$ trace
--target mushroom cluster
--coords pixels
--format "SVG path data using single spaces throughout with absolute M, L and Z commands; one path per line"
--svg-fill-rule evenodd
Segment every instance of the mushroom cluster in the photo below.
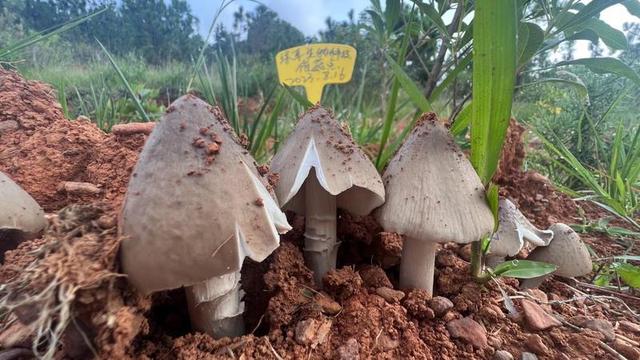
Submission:
M 42 209 L 32 197 L 4 173 L 0 172 L 0 265 L 4 260 L 4 255 L 5 251 L 16 248 L 22 241 L 37 237 L 45 227 L 47 223 Z

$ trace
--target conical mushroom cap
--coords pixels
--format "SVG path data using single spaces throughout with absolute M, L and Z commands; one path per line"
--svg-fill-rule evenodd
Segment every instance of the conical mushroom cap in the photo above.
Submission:
M 142 151 L 128 187 L 126 199 L 120 221 L 124 238 L 121 251 L 123 267 L 131 282 L 140 290 L 146 293 L 196 284 L 210 278 L 239 270 L 246 255 L 256 261 L 263 261 L 279 244 L 279 232 L 285 232 L 290 228 L 276 201 L 271 197 L 248 152 L 238 144 L 231 128 L 218 108 L 214 108 L 193 96 L 187 95 L 176 100 L 153 130 Z
M 548 246 L 554 236 L 552 230 L 541 230 L 534 226 L 517 208 L 509 199 L 500 199 L 499 204 L 499 224 L 496 233 L 494 233 L 489 249 L 489 253 L 499 256 L 514 256 L 522 249 L 525 240 L 536 246 Z
M 547 247 L 538 247 L 531 252 L 527 259 L 537 261 L 553 264 L 557 266 L 556 275 L 567 277 L 572 277 L 586 275 L 592 271 L 592 263 L 589 251 L 578 235 L 572 228 L 565 224 L 559 223 L 553 225 L 548 229 L 554 232 L 553 240 Z
M 5 174 L 0 171 L 0 231 L 7 230 L 16 230 L 21 232 L 28 236 L 38 234 L 46 225 L 46 220 L 44 216 L 44 212 L 34 199 L 18 185 Z
M 355 143 L 350 135 L 340 126 L 331 113 L 322 107 L 317 106 L 310 109 L 304 114 L 271 162 L 271 169 L 279 174 L 279 181 L 275 192 L 283 206 L 302 214 L 304 209 L 297 205 L 304 203 L 304 192 L 300 190 L 311 169 L 315 167 L 315 173 L 321 186 L 329 193 L 336 196 L 337 207 L 358 215 L 366 215 L 384 202 L 385 192 L 380 176 L 372 163 Z
M 444 125 L 437 121 L 434 113 L 428 113 L 422 117 L 389 164 L 383 175 L 383 181 L 386 187 L 387 195 L 386 203 L 377 211 L 377 218 L 386 231 L 393 231 L 417 239 L 426 241 L 467 243 L 479 240 L 483 236 L 491 233 L 494 226 L 494 219 L 485 197 L 484 188 L 477 174 Z

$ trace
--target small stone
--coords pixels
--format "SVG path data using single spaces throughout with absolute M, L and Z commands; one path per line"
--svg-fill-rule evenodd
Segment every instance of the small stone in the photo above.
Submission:
M 622 330 L 635 333 L 640 334 L 640 325 L 637 324 L 629 321 L 623 320 L 619 322 L 619 328 Z
M 342 310 L 342 306 L 331 298 L 328 294 L 320 293 L 314 296 L 314 301 L 320 308 L 323 313 L 327 315 L 336 315 Z
M 466 317 L 461 319 L 450 321 L 446 326 L 449 333 L 452 337 L 461 339 L 468 343 L 472 344 L 474 347 L 482 349 L 488 346 L 486 331 L 481 325 L 469 317 Z
M 0 121 L 0 133 L 12 131 L 18 129 L 19 125 L 16 121 L 12 120 L 7 120 L 3 121 Z
M 538 355 L 545 355 L 547 354 L 549 350 L 547 346 L 544 343 L 542 339 L 539 335 L 535 334 L 531 334 L 533 335 L 529 335 L 525 341 L 525 345 L 527 349 Z
M 346 343 L 338 348 L 338 358 L 341 360 L 355 360 L 359 359 L 359 349 L 360 347 L 358 341 L 354 338 L 349 338 Z
M 524 316 L 528 325 L 534 330 L 538 331 L 561 325 L 561 322 L 547 313 L 540 306 L 535 303 L 525 299 L 521 301 Z
M 332 321 L 326 319 L 322 320 L 310 319 L 299 321 L 295 328 L 295 340 L 301 345 L 307 345 L 313 348 L 325 341 L 332 325 Z
M 458 253 L 460 257 L 464 260 L 469 262 L 471 258 L 471 244 L 467 244 L 458 249 Z
M 605 337 L 606 341 L 610 342 L 615 340 L 615 334 L 613 326 L 610 322 L 604 319 L 596 319 L 591 317 L 579 315 L 580 316 L 574 316 L 568 321 L 577 326 L 590 329 L 600 333 Z
M 523 352 L 521 358 L 521 360 L 538 360 L 538 358 L 535 354 L 528 352 Z
M 383 287 L 394 288 L 391 282 L 382 268 L 375 266 L 368 265 L 358 270 L 358 272 L 363 281 L 364 286 L 368 288 L 374 288 Z
M 537 288 L 533 288 L 531 289 L 526 289 L 525 292 L 541 302 L 545 303 L 548 302 L 548 298 L 546 293 Z
M 399 303 L 405 296 L 404 292 L 386 287 L 380 287 L 376 289 L 376 294 L 380 296 L 386 300 L 388 302 L 393 304 L 395 303 Z
M 440 296 L 436 296 L 430 300 L 429 305 L 431 309 L 433 309 L 435 315 L 439 317 L 443 315 L 451 309 L 454 305 L 452 301 L 445 297 Z
M 497 351 L 496 351 L 493 357 L 493 360 L 513 360 L 514 358 L 512 354 L 507 351 L 503 350 L 499 350 Z

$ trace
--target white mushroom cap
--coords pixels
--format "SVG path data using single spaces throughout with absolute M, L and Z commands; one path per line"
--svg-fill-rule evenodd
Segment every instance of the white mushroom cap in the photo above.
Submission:
M 0 171 L 0 231 L 7 230 L 16 230 L 22 233 L 28 237 L 36 235 L 43 230 L 47 223 L 42 209 L 33 198 L 5 174 Z
M 467 243 L 479 240 L 482 236 L 490 234 L 494 227 L 494 217 L 486 201 L 484 186 L 477 174 L 444 125 L 438 121 L 432 112 L 423 115 L 389 164 L 383 175 L 383 179 L 387 193 L 386 203 L 377 212 L 377 218 L 386 231 L 391 231 L 425 241 Z
M 489 253 L 498 256 L 514 256 L 522 249 L 525 240 L 536 246 L 548 246 L 553 237 L 553 231 L 549 230 L 541 230 L 534 226 L 517 208 L 509 199 L 500 199 L 499 204 L 499 222 L 498 229 L 492 238 L 489 249 Z
M 303 215 L 304 191 L 300 191 L 311 169 L 315 167 L 315 173 L 320 184 L 329 194 L 337 196 L 337 207 L 358 215 L 366 215 L 384 202 L 385 192 L 380 176 L 372 163 L 355 143 L 350 135 L 340 126 L 331 113 L 322 107 L 317 106 L 311 108 L 302 116 L 293 132 L 288 137 L 271 162 L 271 170 L 279 174 L 279 181 L 275 191 L 282 205 Z
M 132 283 L 144 293 L 196 284 L 211 278 L 240 270 L 245 255 L 256 261 L 263 261 L 279 244 L 279 233 L 290 229 L 285 216 L 269 193 L 249 154 L 237 141 L 233 131 L 218 108 L 214 108 L 193 96 L 185 95 L 171 105 L 146 142 L 130 181 L 121 218 L 121 230 L 125 237 L 122 244 L 122 265 Z
M 550 229 L 554 233 L 553 240 L 547 247 L 537 247 L 526 259 L 553 264 L 557 266 L 556 275 L 567 277 L 572 277 L 586 275 L 592 271 L 592 261 L 588 250 L 586 246 L 581 240 L 578 234 L 570 226 L 560 223 L 551 226 Z

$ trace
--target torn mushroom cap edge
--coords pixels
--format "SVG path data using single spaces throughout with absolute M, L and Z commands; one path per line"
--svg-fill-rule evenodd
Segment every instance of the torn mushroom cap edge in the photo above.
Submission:
M 319 183 L 328 193 L 337 197 L 337 206 L 357 215 L 366 215 L 385 201 L 385 190 L 378 172 L 373 164 L 353 140 L 349 133 L 343 129 L 333 117 L 332 113 L 323 107 L 315 106 L 306 111 L 301 117 L 294 129 L 271 162 L 271 170 L 279 174 L 279 181 L 275 191 L 282 206 L 304 214 L 304 192 L 300 191 L 313 167 Z
M 0 230 L 17 230 L 29 236 L 34 236 L 44 229 L 47 223 L 44 215 L 44 211 L 32 197 L 10 178 L 5 174 L 0 171 L 0 199 L 2 199 L 2 206 L 0 206 Z
M 441 123 L 433 113 L 425 113 L 393 157 L 383 175 L 387 198 L 385 204 L 376 210 L 375 215 L 382 226 L 387 230 L 425 241 L 467 243 L 480 240 L 482 236 L 490 235 L 494 228 L 494 217 L 487 203 L 484 186 L 471 164 L 459 147 L 445 125 Z
M 510 256 L 514 256 L 523 248 L 525 240 L 533 245 L 538 246 L 547 246 L 552 241 L 553 235 L 553 231 L 549 230 L 541 230 L 534 226 L 519 210 L 510 200 L 502 198 L 499 202 L 499 223 L 497 231 L 494 233 L 489 249 L 490 254 L 503 257 Z

